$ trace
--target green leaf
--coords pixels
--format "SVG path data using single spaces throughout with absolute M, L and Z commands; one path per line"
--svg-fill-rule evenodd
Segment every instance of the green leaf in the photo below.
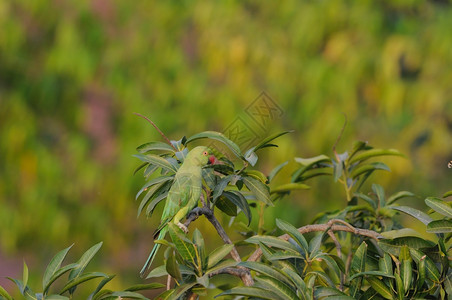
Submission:
M 160 266 L 155 268 L 147 275 L 146 279 L 160 277 L 169 275 L 168 274 L 168 272 L 166 270 L 166 265 L 162 265 Z
M 241 266 L 257 272 L 261 274 L 262 275 L 266 275 L 288 285 L 290 285 L 290 282 L 288 278 L 279 270 L 275 268 L 273 268 L 263 263 L 257 262 L 246 261 L 238 263 L 238 266 Z
M 298 251 L 297 247 L 290 243 L 277 237 L 271 236 L 264 236 L 256 235 L 245 240 L 246 242 L 255 244 L 262 243 L 269 246 L 287 250 L 291 250 L 297 252 L 299 252 Z
M 393 149 L 371 149 L 360 153 L 356 155 L 349 159 L 349 163 L 352 164 L 359 161 L 364 161 L 370 158 L 376 157 L 379 156 L 387 156 L 391 155 L 398 156 L 402 156 L 404 155 L 397 150 Z
M 352 259 L 351 266 L 351 270 L 355 273 L 360 273 L 365 271 L 366 260 L 367 250 L 367 244 L 363 241 L 356 251 L 355 254 Z
M 237 209 L 236 205 L 232 202 L 231 202 L 229 198 L 225 196 L 220 196 L 217 200 L 215 204 L 215 206 L 226 214 L 233 217 L 237 216 Z
M 428 278 L 433 281 L 433 282 L 438 283 L 440 282 L 441 278 L 439 271 L 432 259 L 431 259 L 423 253 L 420 251 L 416 249 L 410 249 L 410 253 L 414 261 L 419 264 L 421 260 L 425 260 L 425 270 L 427 278 Z
M 249 189 L 256 198 L 258 200 L 270 206 L 274 206 L 270 199 L 270 195 L 267 186 L 260 181 L 252 177 L 247 176 L 249 177 L 242 177 L 242 179 L 247 188 Z
M 147 182 L 140 190 L 136 195 L 135 200 L 137 200 L 141 194 L 145 191 L 148 191 L 151 186 L 168 181 L 173 180 L 174 178 L 174 176 L 161 176 Z
M 282 163 L 277 166 L 269 173 L 268 177 L 268 181 L 271 182 L 276 175 L 280 172 L 283 167 L 287 165 L 289 161 L 286 161 Z
M 94 291 L 89 295 L 88 300 L 96 299 L 101 295 L 101 291 L 103 287 L 115 277 L 115 275 L 110 275 L 102 280 L 98 285 Z
M 386 206 L 386 208 L 387 208 L 400 211 L 412 216 L 413 217 L 417 219 L 426 225 L 428 225 L 433 219 L 429 216 L 423 212 L 419 210 L 410 207 L 404 206 Z
M 28 285 L 28 277 L 29 273 L 28 272 L 28 268 L 24 260 L 23 265 L 23 285 L 26 286 Z
M 415 194 L 412 193 L 408 191 L 401 191 L 395 194 L 394 194 L 387 199 L 387 201 L 386 205 L 390 205 L 400 199 L 408 197 L 415 197 Z
M 216 199 L 220 197 L 222 194 L 224 190 L 234 177 L 234 175 L 229 175 L 222 178 L 215 187 L 213 191 L 212 202 L 215 203 Z
M 231 150 L 233 154 L 239 158 L 244 159 L 243 155 L 238 145 L 229 139 L 224 135 L 221 133 L 213 131 L 205 131 L 194 135 L 187 139 L 186 144 L 198 139 L 207 138 L 219 141 L 225 145 Z
M 374 162 L 372 163 L 359 166 L 351 172 L 350 177 L 352 178 L 356 178 L 363 174 L 368 172 L 372 172 L 376 170 L 381 170 L 390 171 L 390 168 L 385 164 L 381 162 Z
M 325 287 L 321 286 L 323 287 L 318 287 L 314 292 L 314 298 L 316 299 L 345 300 L 352 300 L 355 299 L 351 297 L 342 292 L 336 288 L 329 287 Z
M 309 158 L 295 158 L 295 161 L 301 164 L 303 166 L 293 173 L 291 180 L 293 182 L 297 182 L 300 177 L 307 171 L 311 169 L 314 166 L 321 163 L 326 162 L 330 162 L 331 164 L 331 160 L 328 156 L 322 155 L 320 155 L 315 157 Z
M 310 186 L 300 183 L 286 183 L 288 184 L 283 184 L 276 187 L 272 189 L 271 190 L 270 194 L 285 192 L 289 192 L 295 190 L 311 189 L 310 188 Z
M 397 295 L 399 300 L 403 300 L 405 292 L 405 288 L 402 280 L 400 275 L 397 273 L 395 273 L 394 276 L 395 276 L 395 280 L 397 289 Z
M 195 248 L 191 241 L 186 238 L 181 229 L 171 222 L 168 224 L 169 229 L 169 233 L 172 240 L 175 245 L 178 252 L 184 260 L 189 262 L 193 264 L 193 265 L 197 265 Z
M 274 134 L 262 140 L 262 141 L 252 148 L 249 150 L 254 149 L 251 151 L 256 151 L 263 148 L 269 143 L 277 138 L 286 134 L 294 132 L 293 130 L 289 130 L 291 131 L 286 131 Z
M 234 204 L 243 212 L 246 217 L 248 221 L 248 225 L 250 224 L 252 215 L 250 209 L 249 205 L 245 198 L 240 192 L 236 191 L 226 191 L 222 194 L 227 198 Z
M 165 159 L 157 155 L 151 154 L 142 155 L 144 154 L 139 154 L 137 155 L 132 155 L 135 157 L 141 160 L 141 161 L 150 163 L 150 164 L 158 166 L 158 167 L 170 172 L 177 172 L 177 168 L 172 164 Z
M 177 263 L 176 258 L 173 251 L 170 251 L 170 253 L 166 262 L 166 270 L 170 276 L 171 275 L 174 278 L 179 281 L 182 280 L 182 276 Z
M 377 271 L 364 271 L 366 272 L 361 272 L 357 273 L 352 276 L 350 276 L 349 280 L 352 280 L 358 277 L 365 276 L 363 277 L 374 276 L 380 276 L 390 278 L 394 278 L 394 275 L 386 273 L 387 272 Z
M 417 289 L 420 290 L 425 282 L 426 276 L 426 255 L 425 255 L 421 257 L 420 258 L 417 262 L 418 266 L 418 272 L 417 285 Z
M 383 258 L 382 256 L 379 260 L 379 270 L 384 273 L 389 275 L 393 274 L 393 271 L 392 260 L 389 254 L 388 253 L 384 253 Z
M 68 281 L 61 291 L 60 290 L 60 294 L 62 294 L 67 291 L 71 289 L 75 288 L 80 284 L 82 283 L 99 277 L 108 278 L 109 276 L 103 273 L 99 272 L 91 272 L 89 273 L 85 273 L 79 276 L 75 277 Z
M 358 141 L 354 143 L 353 148 L 349 157 L 349 160 L 359 152 L 364 150 L 368 150 L 372 149 L 372 147 L 368 145 L 368 142 Z
M 197 282 L 191 282 L 193 283 L 183 284 L 176 288 L 175 292 L 168 298 L 170 300 L 174 300 L 178 299 L 188 291 L 198 284 Z
M 380 295 L 386 299 L 390 299 L 390 300 L 394 299 L 394 297 L 392 293 L 390 288 L 382 281 L 379 279 L 375 277 L 368 277 L 366 279 L 374 290 L 378 292 Z
M 396 256 L 399 256 L 400 250 L 403 246 L 407 246 L 410 248 L 416 249 L 433 247 L 434 243 L 421 238 L 412 236 L 403 237 L 392 239 L 393 240 L 383 239 L 379 240 L 379 245 L 381 249 L 387 252 Z
M 307 291 L 305 282 L 303 280 L 298 273 L 291 269 L 287 267 L 284 267 L 282 271 L 286 274 L 287 277 L 291 279 L 291 280 L 295 285 L 299 292 L 300 296 L 301 299 L 306 300 L 308 299 Z
M 259 285 L 264 286 L 269 290 L 273 292 L 274 294 L 279 296 L 278 298 L 286 300 L 293 299 L 293 300 L 297 300 L 299 299 L 293 289 L 288 285 L 282 281 L 281 281 L 276 278 L 265 276 L 259 276 L 256 280 Z
M 377 184 L 372 184 L 372 188 L 373 192 L 377 195 L 377 199 L 379 200 L 379 206 L 380 208 L 384 207 L 386 202 L 385 201 L 385 196 L 383 187 Z
M 412 274 L 413 272 L 411 264 L 411 260 L 403 260 L 401 266 L 401 278 L 403 282 L 404 290 L 407 291 L 409 290 L 411 285 L 412 279 Z
M 445 198 L 450 197 L 448 196 L 452 196 L 452 190 L 450 191 L 449 191 L 445 193 L 444 193 L 442 197 Z
M 227 255 L 231 252 L 235 245 L 231 244 L 225 244 L 221 246 L 212 251 L 209 255 L 208 258 L 207 268 L 209 269 L 213 267 L 217 264 Z
M 43 290 L 43 293 L 46 294 L 52 283 L 67 272 L 76 268 L 80 265 L 76 263 L 71 263 L 73 264 L 69 264 L 57 270 L 48 281 L 46 285 Z
M 138 293 L 133 292 L 129 291 L 116 291 L 118 292 L 114 292 L 110 295 L 116 299 L 137 299 L 149 299 Z
M 137 284 L 129 287 L 124 291 L 133 291 L 131 292 L 147 290 L 157 289 L 165 287 L 165 285 L 160 283 L 151 283 L 147 284 Z
M 138 152 L 143 154 L 150 151 L 159 150 L 172 152 L 174 153 L 175 151 L 171 146 L 166 143 L 155 141 L 156 142 L 151 142 L 143 144 L 137 147 L 136 149 Z
M 99 243 L 93 246 L 84 253 L 81 257 L 77 263 L 79 267 L 72 269 L 69 275 L 69 282 L 76 282 L 76 279 L 79 278 L 84 271 L 89 262 L 91 261 L 94 256 L 99 250 L 104 242 L 99 242 Z M 75 286 L 74 284 L 74 288 L 70 290 L 71 295 L 75 289 L 76 284 Z M 103 273 L 99 273 L 97 274 L 101 274 Z
M 230 259 L 225 259 L 227 260 L 224 260 L 212 267 L 206 270 L 204 275 L 209 275 L 209 276 L 213 273 L 217 271 L 225 268 L 229 268 L 237 266 L 238 263 L 234 260 Z
M 244 296 L 251 297 L 259 299 L 265 299 L 272 300 L 281 299 L 280 297 L 271 291 L 255 287 L 237 287 L 223 292 L 216 296 L 215 297 L 225 296 L 229 295 Z
M 425 204 L 440 214 L 445 216 L 449 218 L 452 218 L 452 209 L 449 204 L 442 200 L 438 198 L 434 197 L 429 197 L 425 199 Z
M 52 295 L 45 296 L 45 300 L 68 300 L 71 298 L 67 298 L 69 297 L 54 294 Z
M 277 227 L 281 229 L 281 230 L 289 235 L 293 240 L 297 242 L 297 243 L 303 250 L 307 256 L 309 252 L 309 246 L 305 238 L 304 237 L 294 226 L 287 222 L 280 219 L 276 219 L 276 223 Z
M 13 299 L 5 289 L 1 286 L 0 287 L 0 296 L 2 296 L 7 300 L 13 300 Z
M 42 284 L 44 292 L 45 295 L 50 281 L 50 280 L 54 275 L 60 267 L 62 262 L 66 256 L 68 252 L 74 244 L 72 244 L 72 245 L 62 250 L 55 255 L 47 266 L 43 276 Z
M 452 220 L 444 219 L 442 220 L 437 220 L 430 222 L 427 226 L 427 227 L 426 231 L 432 233 L 445 233 L 452 232 Z

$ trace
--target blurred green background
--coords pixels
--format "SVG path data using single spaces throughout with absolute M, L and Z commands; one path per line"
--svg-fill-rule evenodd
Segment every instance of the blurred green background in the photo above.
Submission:
M 245 110 L 264 90 L 283 112 L 257 134 L 295 129 L 295 133 L 277 140 L 281 148 L 265 150 L 257 167 L 267 173 L 278 164 L 295 156 L 308 157 L 324 153 L 329 155 L 347 114 L 348 123 L 338 147 L 339 152 L 350 149 L 353 141 L 360 139 L 380 148 L 398 148 L 408 159 L 392 158 L 384 159 L 393 172 L 374 175 L 370 180 L 381 184 L 390 192 L 407 189 L 421 196 L 409 204 L 421 207 L 425 195 L 438 196 L 452 188 L 447 163 L 452 157 L 452 7 L 450 1 L 367 1 L 287 1 L 283 2 L 239 1 L 211 2 L 89 0 L 77 1 L 55 0 L 0 0 L 0 276 L 19 277 L 24 257 L 35 276 L 42 273 L 53 254 L 75 242 L 68 258 L 75 260 L 89 247 L 102 240 L 104 245 L 95 262 L 99 271 L 120 274 L 110 288 L 121 288 L 140 281 L 138 273 L 151 247 L 151 235 L 159 219 L 136 218 L 135 194 L 144 182 L 140 174 L 131 175 L 139 162 L 131 156 L 137 145 L 161 138 L 150 125 L 132 113 L 138 112 L 148 116 L 173 140 L 205 130 L 223 131 L 239 116 L 252 123 Z M 266 225 L 270 228 L 276 215 L 297 225 L 307 224 L 317 212 L 341 208 L 346 203 L 340 189 L 329 179 L 312 180 L 313 190 L 293 194 L 267 213 Z M 277 178 L 283 183 L 296 165 L 292 159 L 287 170 Z M 209 225 L 198 221 L 205 236 L 214 235 Z M 1 277 L 0 284 L 10 285 Z

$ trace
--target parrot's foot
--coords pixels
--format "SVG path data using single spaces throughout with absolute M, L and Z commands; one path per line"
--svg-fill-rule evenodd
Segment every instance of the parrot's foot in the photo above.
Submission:
M 181 230 L 183 230 L 185 234 L 188 234 L 188 228 L 183 224 L 179 222 L 176 224 Z

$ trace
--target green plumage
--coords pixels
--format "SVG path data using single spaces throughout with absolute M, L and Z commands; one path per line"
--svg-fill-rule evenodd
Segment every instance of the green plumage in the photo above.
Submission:
M 196 207 L 201 195 L 202 187 L 202 167 L 208 163 L 210 154 L 208 147 L 198 146 L 190 151 L 175 176 L 174 181 L 169 191 L 159 227 L 158 227 L 154 236 L 158 235 L 157 239 L 163 239 L 168 231 L 168 223 L 172 222 L 180 227 L 183 226 L 180 222 L 192 209 Z M 147 260 L 140 273 L 142 277 L 147 272 L 153 261 L 161 244 L 155 244 Z

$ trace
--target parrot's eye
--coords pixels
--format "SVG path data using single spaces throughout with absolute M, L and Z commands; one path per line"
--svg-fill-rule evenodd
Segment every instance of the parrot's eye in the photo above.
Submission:
M 209 154 L 207 153 L 209 152 L 205 151 L 204 150 L 203 155 L 207 156 Z

